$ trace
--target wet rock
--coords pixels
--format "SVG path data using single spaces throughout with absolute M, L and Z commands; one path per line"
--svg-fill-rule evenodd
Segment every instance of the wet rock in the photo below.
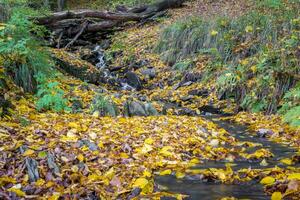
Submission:
M 191 81 L 187 81 L 189 82 L 183 82 L 185 83 L 179 85 L 183 86 L 189 86 L 193 84 L 193 82 Z
M 207 90 L 206 90 L 194 89 L 196 90 L 192 90 L 187 93 L 190 95 L 196 96 L 207 97 L 209 95 L 209 91 Z
M 26 158 L 25 161 L 25 163 L 29 177 L 29 181 L 32 182 L 34 182 L 38 180 L 39 179 L 38 164 L 36 160 L 31 158 Z
M 127 200 L 129 200 L 133 199 L 138 196 L 141 192 L 142 191 L 141 188 L 134 188 L 130 194 L 128 195 Z
M 257 131 L 257 135 L 262 138 L 273 135 L 275 133 L 270 129 L 260 129 Z
M 155 78 L 156 74 L 156 72 L 154 68 L 148 68 L 143 70 L 142 69 L 141 74 L 150 78 L 150 79 Z
M 88 150 L 94 151 L 98 150 L 98 147 L 95 143 L 85 139 L 86 140 L 79 140 L 78 142 L 79 148 L 84 147 L 82 146 L 86 146 L 90 149 Z
M 7 89 L 8 87 L 8 86 L 4 78 L 0 78 L 0 89 L 3 88 L 3 89 Z
M 145 109 L 143 104 L 139 102 L 135 101 L 127 101 L 124 106 L 125 116 L 130 116 L 128 117 L 135 116 L 147 116 L 147 113 Z
M 183 78 L 182 83 L 189 82 L 189 81 L 193 82 L 197 82 L 198 81 L 202 78 L 202 74 L 198 72 L 189 72 L 185 74 Z
M 181 87 L 188 86 L 192 85 L 194 83 L 191 81 L 187 81 L 189 82 L 181 82 L 177 84 L 174 85 L 173 89 L 176 90 Z
M 151 103 L 146 103 L 145 105 L 145 109 L 148 116 L 155 116 L 159 114 L 156 109 L 155 109 Z
M 106 50 L 110 47 L 111 43 L 112 42 L 108 39 L 104 39 L 106 40 L 102 40 L 100 43 L 101 48 L 105 50 Z
M 38 166 L 38 162 L 34 159 L 27 157 L 25 159 L 25 165 L 27 169 L 28 177 L 29 175 L 29 180 L 30 182 L 34 182 L 38 180 L 39 178 Z M 28 147 L 23 145 L 18 149 L 21 151 L 19 152 L 23 154 L 28 148 Z
M 50 153 L 48 153 L 47 156 L 47 163 L 49 168 L 54 174 L 58 175 L 60 174 L 60 170 L 57 164 L 56 164 L 54 155 Z
M 137 90 L 141 90 L 142 88 L 142 84 L 140 79 L 135 73 L 130 71 L 131 72 L 127 72 L 125 76 L 126 78 L 126 82 L 131 86 L 137 89 Z
M 137 98 L 141 101 L 145 102 L 147 99 L 147 97 L 145 96 L 140 96 Z
M 107 116 L 116 117 L 118 114 L 118 109 L 117 107 L 112 100 L 107 97 L 102 96 L 104 95 L 98 94 L 93 100 L 92 105 L 91 103 L 90 109 L 93 115 L 102 116 Z
M 149 61 L 147 60 L 138 60 L 138 61 L 130 63 L 130 67 L 134 69 L 135 70 L 139 69 L 148 65 L 149 63 Z
M 134 116 L 149 116 L 158 115 L 158 114 L 157 110 L 153 107 L 151 103 L 146 103 L 144 104 L 141 102 L 130 100 L 128 100 L 124 105 L 124 115 L 129 117 Z
M 81 111 L 83 109 L 83 105 L 81 101 L 78 99 L 73 99 L 72 102 L 72 109 L 73 113 L 77 113 Z
M 10 101 L 7 100 L 3 94 L 0 94 L 0 117 L 1 117 L 5 115 L 9 115 L 9 108 L 12 108 L 13 106 Z
M 189 101 L 193 99 L 193 96 L 189 95 L 187 96 L 185 96 L 180 99 L 183 101 Z
M 194 116 L 196 115 L 196 111 L 192 110 L 188 108 L 181 108 L 177 110 L 174 112 L 178 115 L 181 115 Z
M 206 105 L 204 106 L 203 106 L 199 108 L 200 110 L 201 111 L 206 113 L 217 114 L 222 114 L 222 112 L 218 109 L 210 105 Z

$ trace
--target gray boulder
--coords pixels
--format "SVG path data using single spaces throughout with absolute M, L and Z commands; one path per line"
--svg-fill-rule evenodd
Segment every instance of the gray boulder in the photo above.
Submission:
M 135 73 L 130 71 L 131 72 L 127 72 L 125 76 L 126 80 L 127 83 L 131 86 L 138 90 L 141 90 L 142 88 L 142 84 L 140 78 Z
M 124 115 L 129 117 L 136 116 L 149 116 L 158 115 L 158 114 L 157 110 L 153 107 L 151 103 L 145 103 L 145 104 L 141 102 L 132 100 L 128 100 L 124 105 Z

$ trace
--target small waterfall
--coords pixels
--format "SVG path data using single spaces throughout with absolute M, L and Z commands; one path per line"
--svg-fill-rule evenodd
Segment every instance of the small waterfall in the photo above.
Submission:
M 104 73 L 104 78 L 106 78 L 108 80 L 115 80 L 112 82 L 116 82 L 121 86 L 121 90 L 127 90 L 131 91 L 136 89 L 135 88 L 131 86 L 123 80 L 118 79 L 117 76 L 114 75 L 109 71 L 108 66 L 106 62 L 105 55 L 105 51 L 100 47 L 102 46 L 98 45 L 94 48 L 93 52 L 96 54 L 96 62 L 95 66 L 99 69 Z
M 120 89 L 125 90 L 131 90 L 129 91 L 134 90 L 136 89 L 125 82 L 121 82 L 121 84 L 122 88 Z
M 93 51 L 97 53 L 97 60 L 96 67 L 100 69 L 103 69 L 107 67 L 107 65 L 105 59 L 105 55 L 104 50 L 100 47 L 102 46 L 97 45 L 94 49 Z

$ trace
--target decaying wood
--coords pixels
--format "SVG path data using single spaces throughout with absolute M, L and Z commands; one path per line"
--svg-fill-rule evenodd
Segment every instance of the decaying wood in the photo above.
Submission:
M 66 72 L 71 75 L 79 78 L 84 81 L 95 84 L 103 83 L 105 82 L 104 78 L 104 74 L 93 65 L 79 58 L 76 55 L 61 49 L 51 49 L 52 54 L 60 67 L 60 68 Z
M 70 38 L 74 38 L 69 42 L 68 42 L 66 48 L 71 46 L 80 38 L 89 39 L 83 36 L 92 33 L 99 32 L 112 31 L 121 27 L 127 22 L 133 21 L 134 22 L 144 23 L 148 20 L 150 20 L 156 17 L 164 14 L 167 9 L 178 7 L 182 6 L 185 0 L 159 0 L 158 2 L 153 4 L 130 9 L 123 6 L 117 8 L 115 12 L 92 10 L 75 10 L 52 13 L 51 15 L 40 17 L 34 19 L 36 23 L 40 25 L 44 25 L 50 30 L 54 33 L 55 41 L 58 41 L 54 45 L 58 47 L 62 44 L 67 42 L 62 42 L 62 40 L 69 40 Z

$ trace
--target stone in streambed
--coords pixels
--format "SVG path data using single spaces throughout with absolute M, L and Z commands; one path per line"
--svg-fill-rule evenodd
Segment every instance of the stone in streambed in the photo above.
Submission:
M 141 90 L 142 88 L 142 84 L 140 78 L 135 73 L 130 71 L 131 72 L 127 72 L 125 76 L 126 80 L 127 83 L 131 86 L 138 90 Z

